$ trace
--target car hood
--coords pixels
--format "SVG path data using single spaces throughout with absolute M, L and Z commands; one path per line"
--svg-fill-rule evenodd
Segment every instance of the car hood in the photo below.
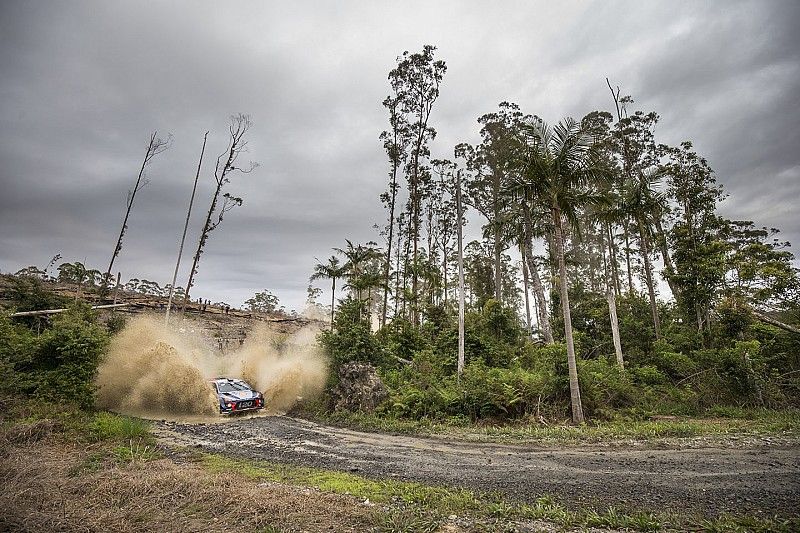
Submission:
M 260 397 L 259 393 L 255 391 L 234 391 L 230 392 L 220 393 L 220 398 L 227 401 L 232 401 L 247 400 L 254 399 Z

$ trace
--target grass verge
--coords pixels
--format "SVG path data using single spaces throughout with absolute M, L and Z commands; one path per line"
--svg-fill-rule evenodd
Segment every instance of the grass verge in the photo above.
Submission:
M 565 422 L 547 425 L 522 421 L 514 423 L 494 424 L 473 424 L 460 419 L 450 420 L 412 420 L 392 418 L 373 414 L 342 412 L 329 413 L 319 410 L 302 411 L 299 415 L 323 422 L 359 430 L 427 436 L 442 434 L 476 442 L 536 442 L 562 444 L 575 444 L 630 440 L 641 441 L 674 438 L 719 437 L 759 437 L 776 436 L 794 438 L 800 437 L 800 410 L 777 411 L 761 409 L 757 410 L 729 410 L 722 413 L 710 412 L 707 418 L 676 417 L 647 419 L 621 416 L 615 420 L 596 422 L 580 426 L 571 425 Z
M 196 460 L 213 473 L 234 472 L 255 481 L 270 482 L 316 488 L 321 491 L 349 495 L 383 506 L 378 520 L 382 531 L 436 531 L 448 515 L 467 515 L 484 525 L 531 521 L 542 521 L 569 529 L 602 528 L 638 531 L 726 531 L 787 532 L 796 531 L 800 524 L 800 520 L 791 519 L 724 516 L 708 519 L 644 512 L 627 512 L 611 507 L 603 510 L 593 509 L 569 510 L 550 496 L 544 495 L 531 504 L 508 502 L 498 495 L 477 493 L 469 490 L 394 480 L 373 480 L 349 473 L 313 468 L 234 458 L 217 454 L 199 453 Z

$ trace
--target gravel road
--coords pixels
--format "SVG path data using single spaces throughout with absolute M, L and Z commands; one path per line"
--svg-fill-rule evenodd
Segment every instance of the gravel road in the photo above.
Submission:
M 460 487 L 482 491 L 499 491 L 515 501 L 532 501 L 542 494 L 551 493 L 568 505 L 591 505 L 712 515 L 722 512 L 748 513 L 789 517 L 800 515 L 800 448 L 795 442 L 776 439 L 743 439 L 726 441 L 660 442 L 643 445 L 581 446 L 479 444 L 438 437 L 425 438 L 360 432 L 326 426 L 288 416 L 264 416 L 231 420 L 223 423 L 183 423 L 162 421 L 155 423 L 155 432 L 164 445 L 191 446 L 235 456 L 348 471 L 370 478 L 391 478 Z

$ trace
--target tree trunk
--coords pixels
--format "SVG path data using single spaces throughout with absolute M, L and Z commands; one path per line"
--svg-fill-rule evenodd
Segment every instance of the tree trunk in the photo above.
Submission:
M 534 292 L 536 296 L 536 303 L 539 327 L 545 339 L 546 343 L 551 344 L 555 343 L 549 321 L 549 314 L 545 297 L 545 293 L 532 252 L 532 224 L 530 210 L 527 205 L 523 205 L 523 227 L 525 243 L 525 259 L 528 265 L 528 269 L 530 274 Z
M 658 243 L 664 263 L 665 277 L 673 296 L 677 300 L 680 295 L 680 287 L 673 281 L 673 277 L 676 271 L 670 255 L 667 239 L 660 217 L 656 217 L 655 223 L 658 234 Z
M 400 272 L 400 259 L 402 244 L 402 213 L 398 218 L 398 231 L 396 253 L 395 283 L 395 292 L 394 290 L 395 297 L 393 318 L 396 320 L 398 318 L 400 291 L 400 281 L 401 277 Z
M 492 221 L 493 226 L 494 248 L 495 292 L 495 298 L 498 302 L 502 302 L 502 245 L 500 221 L 500 202 L 499 198 L 500 194 L 501 176 L 495 172 L 492 176 L 492 205 L 494 218 Z
M 395 164 L 393 170 L 393 174 L 391 187 L 392 191 L 390 206 L 388 242 L 386 258 L 386 265 L 384 279 L 384 290 L 383 305 L 381 321 L 381 327 L 385 327 L 387 314 L 389 285 L 390 273 L 391 255 L 393 240 L 395 203 L 396 199 L 396 175 L 397 169 Z
M 613 343 L 615 351 L 615 355 L 618 366 L 624 370 L 624 361 L 619 330 L 616 301 L 611 269 L 608 262 L 605 261 L 606 253 L 605 238 L 601 237 L 601 251 L 604 261 L 604 272 L 606 280 L 606 297 L 608 304 Z
M 625 242 L 625 255 L 627 272 L 628 288 L 628 295 L 629 297 L 633 295 L 633 290 L 632 273 L 630 253 L 631 248 L 630 247 L 629 233 L 628 229 L 627 224 L 623 224 L 623 230 Z
M 585 423 L 581 400 L 574 343 L 569 305 L 568 286 L 565 263 L 563 235 L 561 224 L 561 214 L 555 205 L 552 209 L 552 216 L 555 233 L 555 243 L 559 269 L 559 280 L 561 300 L 564 322 L 565 334 L 567 346 L 567 354 L 569 374 L 569 381 L 573 422 L 580 424 Z
M 123 222 L 113 254 L 106 272 L 101 290 L 101 295 L 105 297 L 107 290 L 107 286 L 115 260 L 121 251 L 123 238 L 126 231 L 131 210 L 137 193 L 144 186 L 141 184 L 145 168 L 150 159 L 152 159 L 158 143 L 157 132 L 152 132 L 150 140 L 134 187 L 130 192 L 126 207 L 126 211 Z
M 203 250 L 204 245 L 208 236 L 211 220 L 216 207 L 223 182 L 220 180 L 217 185 L 200 237 L 198 247 L 194 256 L 192 265 L 186 287 L 184 299 L 181 311 L 182 315 L 185 312 L 186 306 L 190 299 L 190 292 L 194 282 L 194 278 L 199 260 Z
M 457 187 L 456 191 L 458 238 L 458 265 L 459 287 L 459 334 L 458 349 L 457 372 L 459 379 L 463 372 L 465 364 L 465 323 L 464 280 L 463 255 L 462 216 L 461 191 L 461 175 L 459 171 L 457 174 Z
M 652 275 L 652 266 L 650 262 L 649 241 L 646 230 L 641 218 L 637 217 L 637 220 L 639 228 L 642 257 L 645 271 L 646 281 L 653 320 L 656 339 L 661 337 L 659 314 L 658 311 L 654 288 L 654 283 Z
M 335 308 L 335 295 L 336 281 L 336 277 L 332 277 L 332 292 L 331 315 L 331 331 L 333 331 L 334 318 Z
M 753 315 L 758 319 L 763 322 L 779 328 L 792 333 L 800 335 L 800 328 L 784 323 L 765 314 L 759 311 L 752 310 Z
M 523 277 L 524 298 L 525 304 L 526 316 L 527 336 L 530 337 L 532 329 L 530 304 L 529 297 L 529 278 L 524 249 L 525 247 L 524 243 L 520 243 L 520 252 L 523 259 L 521 262 Z
M 616 296 L 621 296 L 618 262 L 617 260 L 618 254 L 617 247 L 610 223 L 607 227 L 609 247 L 609 256 L 613 279 L 614 288 Z
M 203 158 L 209 132 L 207 131 L 204 136 L 204 141 L 202 147 L 193 187 L 187 212 L 187 215 L 179 247 L 179 251 L 173 276 L 169 292 L 165 318 L 165 325 L 168 325 L 175 287 L 185 241 L 191 214 Z
M 502 302 L 502 251 L 501 249 L 502 245 L 499 224 L 497 220 L 493 221 L 495 226 L 494 231 L 494 259 L 495 281 L 495 298 L 498 302 Z
M 225 202 L 218 217 L 218 222 L 212 226 L 212 217 L 215 211 L 222 188 L 228 179 L 228 173 L 234 169 L 233 165 L 239 153 L 243 147 L 241 143 L 244 136 L 249 127 L 249 118 L 241 114 L 237 117 L 233 117 L 233 122 L 230 128 L 230 144 L 227 150 L 227 156 L 223 167 L 218 166 L 225 153 L 221 154 L 217 159 L 217 164 L 214 174 L 216 186 L 212 200 L 200 237 L 185 291 L 185 296 L 181 312 L 183 313 L 190 298 L 190 291 L 193 286 L 194 278 L 197 270 L 197 266 L 210 232 L 222 221 L 222 215 L 225 211 Z

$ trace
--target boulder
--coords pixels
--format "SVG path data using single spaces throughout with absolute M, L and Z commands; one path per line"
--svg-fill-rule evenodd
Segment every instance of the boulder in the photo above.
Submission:
M 358 362 L 352 362 L 341 365 L 338 371 L 339 383 L 332 391 L 332 398 L 334 402 L 335 409 L 340 409 L 353 411 L 357 410 L 371 412 L 388 397 L 388 391 L 372 365 Z

